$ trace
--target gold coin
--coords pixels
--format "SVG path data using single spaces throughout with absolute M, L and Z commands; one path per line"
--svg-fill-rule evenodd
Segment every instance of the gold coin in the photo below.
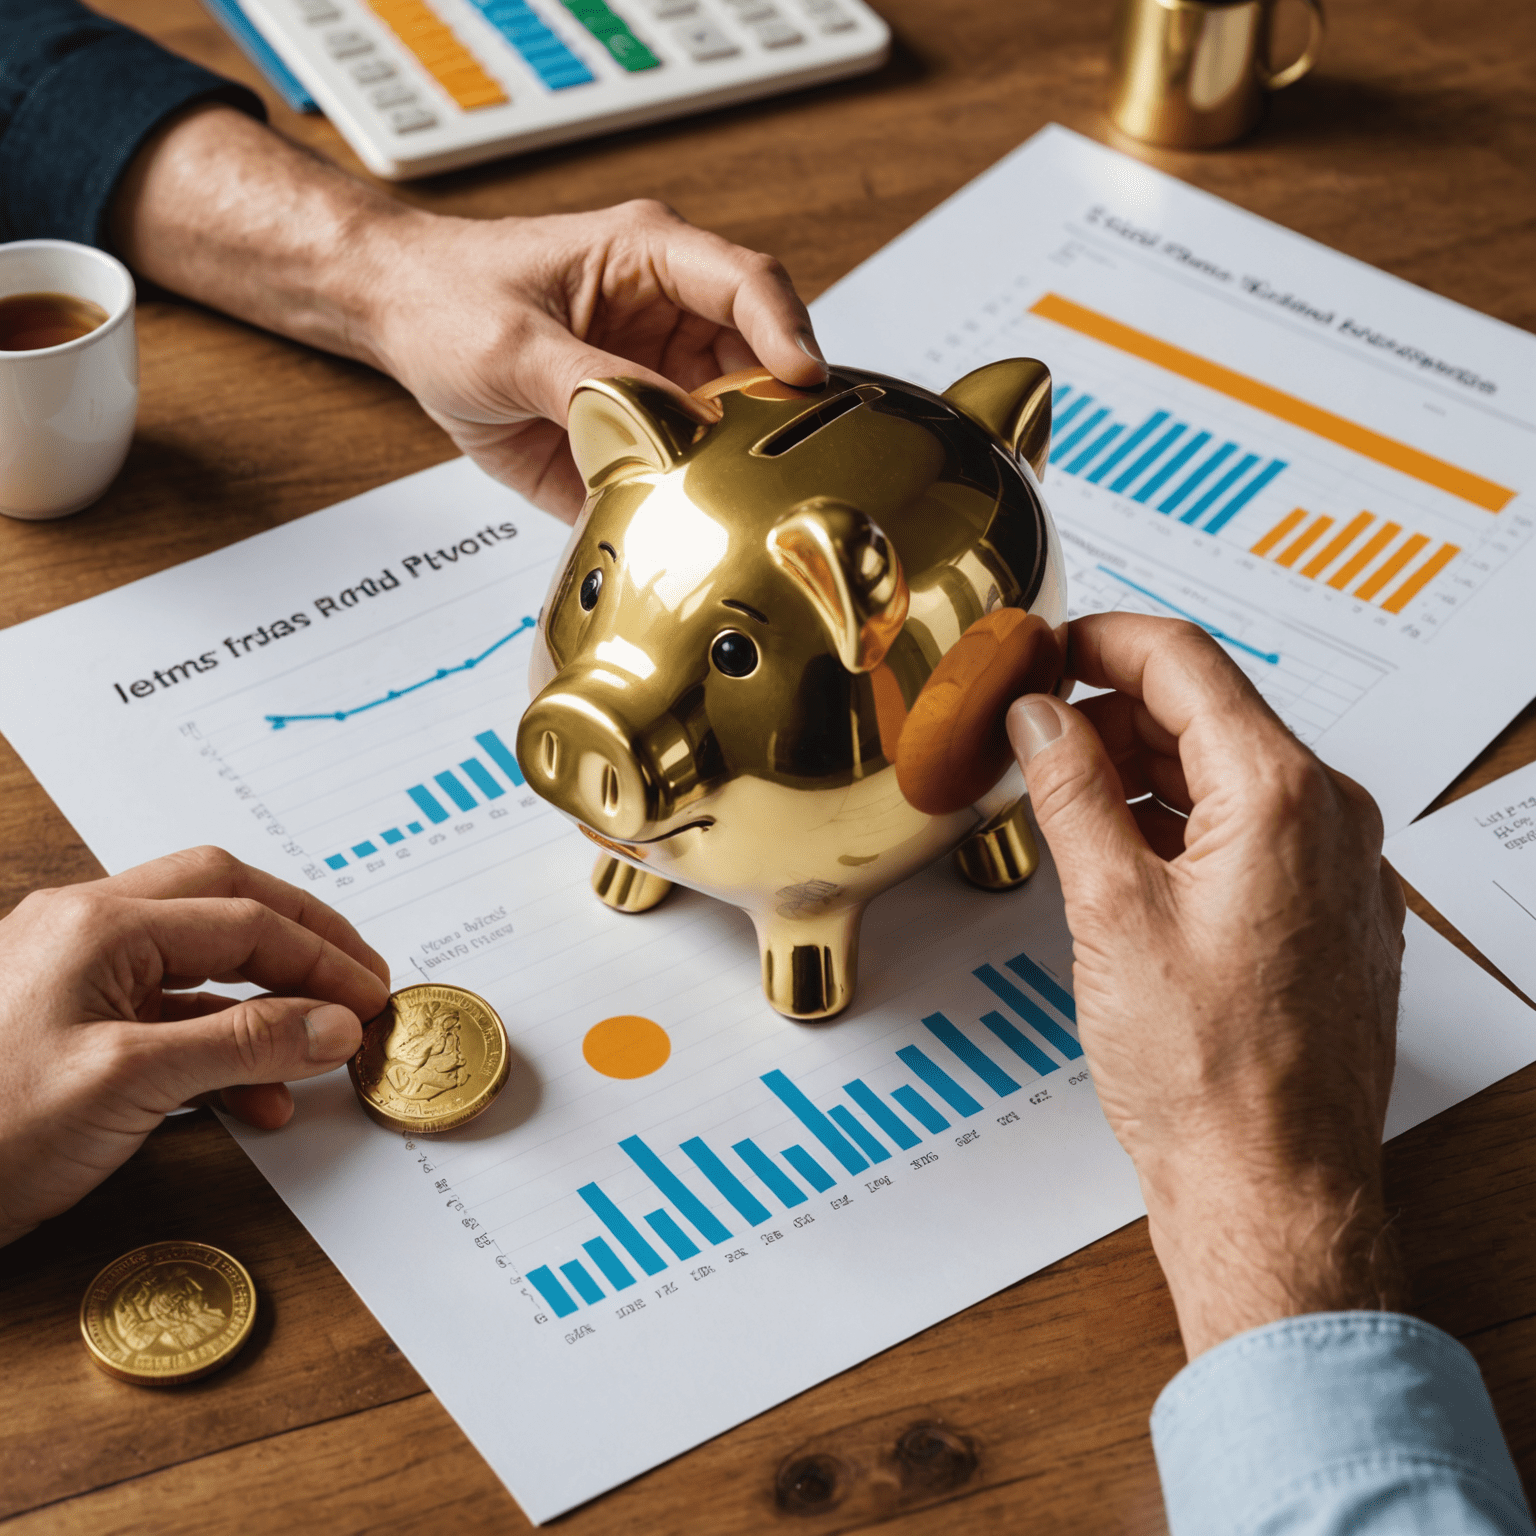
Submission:
M 80 1329 L 93 1362 L 109 1375 L 135 1384 L 153 1386 L 177 1385 L 200 1378 L 224 1366 L 246 1344 L 254 1325 L 257 1295 L 248 1271 L 228 1254 L 203 1243 L 166 1241 L 135 1249 L 102 1270 L 89 1285 L 80 1308 Z
M 462 988 L 441 984 L 420 984 L 395 991 L 384 1011 L 366 1026 L 361 1047 L 349 1063 L 349 1072 L 362 1107 L 375 1121 L 392 1130 L 422 1134 L 447 1131 L 467 1123 L 488 1108 L 509 1078 L 510 1054 L 507 1032 L 495 1010 L 483 999 Z

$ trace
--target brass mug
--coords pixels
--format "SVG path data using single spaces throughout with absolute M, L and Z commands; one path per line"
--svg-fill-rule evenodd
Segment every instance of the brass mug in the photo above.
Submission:
M 1262 116 L 1267 95 L 1297 81 L 1313 67 L 1321 51 L 1325 22 L 1321 0 L 1302 0 L 1309 10 L 1310 33 L 1305 51 L 1289 65 L 1274 71 L 1269 62 L 1271 19 L 1279 0 L 1121 0 L 1113 37 L 1110 116 L 1117 128 L 1138 139 L 1155 144 L 1192 148 L 1210 147 L 1234 140 L 1252 129 Z

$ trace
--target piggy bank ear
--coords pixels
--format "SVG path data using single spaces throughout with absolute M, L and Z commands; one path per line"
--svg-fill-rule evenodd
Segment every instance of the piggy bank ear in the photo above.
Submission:
M 805 590 L 823 623 L 836 654 L 849 672 L 869 672 L 878 666 L 906 620 L 910 597 L 898 555 L 881 529 L 859 508 L 828 498 L 817 498 L 801 503 L 770 531 L 766 541 L 771 559 Z
M 1007 359 L 981 367 L 952 384 L 942 396 L 1002 440 L 1016 455 L 1028 462 L 1038 478 L 1043 477 L 1049 452 L 1051 431 L 1051 375 L 1044 364 L 1035 359 Z
M 705 429 L 664 391 L 636 379 L 584 380 L 573 393 L 568 412 L 568 430 L 573 457 L 589 491 L 625 467 L 665 472 L 674 466 Z

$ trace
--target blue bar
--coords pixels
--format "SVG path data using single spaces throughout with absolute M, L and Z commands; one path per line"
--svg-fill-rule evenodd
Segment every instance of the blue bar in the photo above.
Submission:
M 817 1192 L 824 1192 L 833 1187 L 835 1181 L 804 1148 L 797 1144 L 785 1149 L 781 1155 Z
M 1204 531 L 1211 534 L 1216 533 L 1262 489 L 1289 465 L 1277 459 L 1272 461 L 1259 475 L 1238 493 L 1207 522 Z
M 616 1290 L 623 1290 L 637 1282 L 603 1238 L 595 1238 L 581 1245 Z
M 1069 464 L 1065 466 L 1068 473 L 1076 475 L 1092 461 L 1095 457 L 1124 431 L 1123 425 L 1116 424 L 1111 426 Z
M 1115 449 L 1114 453 L 1097 466 L 1087 477 L 1089 483 L 1098 484 L 1168 418 L 1168 411 L 1158 411 L 1151 416 Z
M 665 1163 L 636 1135 L 619 1142 L 620 1147 L 652 1182 L 712 1244 L 719 1244 L 731 1236 L 730 1231 Z
M 666 1268 L 666 1264 L 632 1224 L 594 1182 L 578 1189 L 578 1194 L 636 1261 L 647 1275 L 653 1275 Z
M 1072 1035 L 1047 1015 L 1041 1007 L 988 964 L 972 973 L 1006 1004 L 1031 1025 L 1053 1046 L 1070 1060 L 1075 1060 L 1082 1055 L 1081 1047 Z
M 1060 1065 L 1020 1032 L 1012 1023 L 996 1012 L 989 1012 L 981 1016 L 981 1023 L 991 1031 L 1002 1043 L 1035 1071 L 1043 1076 L 1057 1069 Z
M 578 1311 L 577 1304 L 547 1267 L 542 1266 L 527 1272 L 527 1277 L 543 1297 L 559 1319 Z
M 351 850 L 355 857 L 361 859 L 370 856 L 378 851 L 376 845 L 370 841 L 365 841 L 353 846 Z
M 864 1171 L 869 1165 L 833 1125 L 781 1071 L 775 1070 L 762 1076 L 761 1080 L 841 1164 L 851 1175 Z
M 509 779 L 514 786 L 519 787 L 524 785 L 525 779 L 513 754 L 505 745 L 493 729 L 479 734 L 474 738 L 476 742 Z
M 475 809 L 478 803 L 474 797 L 451 771 L 445 771 L 434 775 L 435 780 L 460 810 L 467 811 Z
M 1170 513 L 1216 468 L 1231 454 L 1236 451 L 1236 444 L 1227 441 L 1189 474 L 1185 479 L 1158 507 L 1159 513 Z
M 771 1213 L 726 1167 L 709 1147 L 699 1138 L 695 1137 L 681 1145 L 681 1149 L 735 1210 L 752 1225 L 758 1225 L 769 1219 Z
M 1111 490 L 1122 493 L 1183 434 L 1186 428 L 1183 424 L 1176 424 L 1112 483 Z
M 907 1150 L 920 1144 L 920 1140 L 900 1118 L 894 1114 L 862 1080 L 857 1079 L 843 1085 L 845 1091 L 854 1101 L 899 1148 Z
M 893 1091 L 891 1097 L 929 1131 L 935 1134 L 948 1128 L 950 1122 L 940 1113 L 914 1088 L 904 1085 Z
M 1180 515 L 1180 522 L 1187 524 L 1194 523 L 1223 495 L 1257 463 L 1259 456 L 1247 452 L 1235 467 L 1231 469 L 1190 508 Z
M 407 792 L 420 810 L 435 824 L 448 821 L 448 814 L 441 805 L 424 786 L 418 785 L 410 788 Z M 421 830 L 418 823 L 417 830 Z
M 1075 999 L 1051 975 L 1031 959 L 1027 952 L 1022 952 L 1005 962 L 1007 969 L 1011 970 L 1068 1019 L 1076 1021 Z
M 685 1260 L 698 1254 L 700 1250 L 665 1210 L 659 1209 L 644 1218 L 658 1236 L 679 1260 Z
M 806 1202 L 806 1196 L 752 1140 L 746 1139 L 733 1145 L 732 1149 L 773 1194 L 787 1207 L 793 1207 Z
M 1053 388 L 1052 403 L 1053 412 L 1065 396 L 1071 392 L 1073 385 L 1059 383 Z
M 404 835 L 396 828 L 388 828 L 381 835 L 385 843 L 391 845 L 404 841 Z
M 1109 414 L 1109 408 L 1101 407 L 1072 429 L 1065 437 L 1061 438 L 1050 454 L 1049 463 L 1054 464 L 1074 450 L 1079 442 L 1094 430 Z
M 418 822 L 411 822 L 407 824 L 407 831 L 413 835 L 421 833 L 424 830 L 422 824 Z
M 480 761 L 473 757 L 464 761 L 459 765 L 461 769 L 488 801 L 505 795 L 505 790 L 492 776 Z
M 343 855 L 337 854 L 326 857 L 325 862 L 332 870 L 338 870 L 347 866 L 347 860 Z
M 890 1159 L 891 1154 L 856 1118 L 846 1107 L 838 1105 L 832 1107 L 829 1113 L 834 1120 L 862 1149 L 869 1157 L 872 1163 L 879 1163 Z
M 943 1013 L 936 1013 L 923 1019 L 924 1026 L 1000 1096 L 1006 1096 L 1019 1090 L 1021 1085 L 975 1045 Z
M 1053 421 L 1053 436 L 1058 436 L 1071 422 L 1076 415 L 1090 403 L 1093 397 L 1084 393 L 1080 393 L 1075 401 Z
M 1210 440 L 1210 433 L 1202 431 L 1183 445 L 1131 498 L 1136 501 L 1144 504 L 1196 453 Z
M 966 1118 L 979 1113 L 983 1106 L 977 1101 L 916 1046 L 907 1046 L 898 1050 L 896 1054 L 903 1062 L 958 1113 Z
M 600 1287 L 583 1265 L 579 1261 L 573 1260 L 560 1266 L 562 1273 L 584 1302 L 590 1305 L 597 1304 L 603 1300 L 603 1293 Z

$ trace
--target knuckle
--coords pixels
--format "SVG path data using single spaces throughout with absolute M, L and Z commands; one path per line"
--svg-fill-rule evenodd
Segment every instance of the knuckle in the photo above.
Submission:
M 186 865 L 190 873 L 209 881 L 234 874 L 242 868 L 240 861 L 227 851 L 215 845 L 200 845 L 171 856 Z
M 685 222 L 673 207 L 662 200 L 651 198 L 635 198 L 622 205 L 620 212 L 629 218 L 657 225 L 675 224 Z

